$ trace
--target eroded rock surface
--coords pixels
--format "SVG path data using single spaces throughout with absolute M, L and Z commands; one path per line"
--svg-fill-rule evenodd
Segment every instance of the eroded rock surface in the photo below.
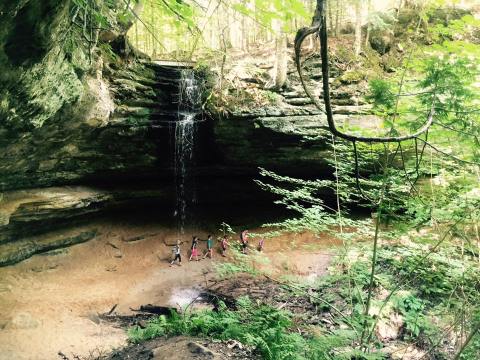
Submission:
M 66 235 L 47 233 L 81 225 L 91 217 L 103 214 L 118 205 L 149 198 L 171 200 L 173 178 L 174 124 L 179 118 L 179 85 L 182 68 L 162 65 L 138 57 L 125 38 L 126 27 L 119 22 L 107 3 L 105 10 L 113 30 L 99 33 L 97 47 L 92 49 L 84 41 L 82 34 L 70 26 L 72 14 L 81 12 L 75 4 L 16 0 L 0 5 L 0 12 L 7 15 L 0 18 L 0 83 L 0 189 L 3 193 L 0 206 L 0 264 L 7 264 L 26 258 L 33 253 L 90 239 L 95 233 L 78 232 Z M 216 193 L 227 194 L 231 202 L 244 202 L 247 195 L 258 201 L 260 192 L 251 181 L 260 166 L 287 175 L 318 178 L 333 173 L 327 162 L 329 155 L 329 139 L 324 116 L 305 95 L 291 63 L 286 88 L 273 93 L 263 80 L 247 74 L 239 79 L 239 88 L 253 86 L 277 99 L 266 106 L 238 106 L 234 104 L 225 117 L 214 112 L 201 118 L 197 129 L 196 166 L 190 173 L 197 177 L 198 198 L 202 201 L 220 200 Z M 377 119 L 367 116 L 370 108 L 362 98 L 366 79 L 349 76 L 338 80 L 332 79 L 334 111 L 339 124 L 370 125 L 377 126 Z M 310 85 L 320 98 L 320 62 L 313 56 L 306 64 Z M 109 46 L 115 58 L 100 49 Z M 239 61 L 240 66 L 251 69 L 253 65 Z M 263 64 L 254 64 L 253 68 L 268 70 Z M 126 184 L 134 184 L 135 188 L 120 190 Z M 206 74 L 198 72 L 201 81 Z M 146 192 L 143 183 L 149 184 Z

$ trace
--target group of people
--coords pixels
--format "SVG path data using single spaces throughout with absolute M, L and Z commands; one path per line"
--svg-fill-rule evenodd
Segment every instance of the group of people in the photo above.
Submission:
M 207 246 L 202 258 L 204 260 L 207 256 L 213 259 L 213 240 L 212 235 L 208 235 L 207 240 L 200 240 L 197 236 L 193 236 L 192 241 L 190 248 L 190 254 L 189 261 L 196 260 L 194 261 L 199 261 L 199 249 L 198 249 L 200 241 L 205 241 Z M 185 241 L 176 240 L 178 241 L 173 246 L 173 259 L 170 264 L 171 266 L 178 261 L 178 265 L 181 265 L 182 258 L 181 253 L 181 246 Z M 248 250 L 249 236 L 248 230 L 245 230 L 240 233 L 240 244 L 242 253 L 246 254 Z M 227 249 L 230 244 L 228 240 L 228 236 L 224 235 L 221 239 L 220 244 L 220 248 L 222 256 L 226 256 Z M 261 238 L 258 245 L 258 251 L 262 251 L 264 244 L 264 240 L 265 239 Z

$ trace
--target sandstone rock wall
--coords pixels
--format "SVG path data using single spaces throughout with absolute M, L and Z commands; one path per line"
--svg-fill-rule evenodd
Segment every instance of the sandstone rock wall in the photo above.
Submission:
M 22 260 L 34 253 L 90 239 L 95 236 L 95 229 L 80 229 L 93 216 L 100 216 L 121 205 L 152 199 L 158 203 L 169 203 L 174 196 L 173 177 L 174 122 L 178 119 L 179 85 L 181 68 L 162 65 L 129 57 L 126 41 L 120 30 L 113 36 L 98 36 L 116 52 L 116 59 L 97 49 L 93 52 L 80 41 L 82 35 L 71 31 L 71 21 L 76 12 L 71 2 L 17 0 L 0 4 L 0 12 L 9 15 L 0 17 L 0 85 L 0 248 L 0 265 Z M 324 115 L 304 96 L 295 73 L 292 69 L 289 75 L 289 86 L 276 94 L 276 103 L 263 107 L 233 108 L 225 118 L 213 113 L 202 118 L 198 126 L 195 151 L 196 165 L 191 174 L 197 177 L 198 197 L 200 202 L 242 202 L 261 199 L 261 192 L 252 182 L 260 166 L 287 175 L 310 177 L 328 176 L 332 172 L 326 161 L 329 151 Z M 333 94 L 337 121 L 354 122 L 370 108 L 361 101 L 361 87 L 354 83 L 363 79 L 344 79 L 336 87 Z M 311 87 L 319 89 L 319 63 L 314 59 L 308 66 Z M 68 47 L 64 41 L 72 41 L 78 46 Z

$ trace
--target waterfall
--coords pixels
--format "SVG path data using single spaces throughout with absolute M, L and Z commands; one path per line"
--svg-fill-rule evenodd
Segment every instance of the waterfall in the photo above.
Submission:
M 179 96 L 178 119 L 175 123 L 175 136 L 174 159 L 176 197 L 175 214 L 180 232 L 183 233 L 187 218 L 188 206 L 194 201 L 195 195 L 195 188 L 193 180 L 189 173 L 194 161 L 194 152 L 196 125 L 196 117 L 200 112 L 201 94 L 192 69 L 182 69 L 179 88 Z

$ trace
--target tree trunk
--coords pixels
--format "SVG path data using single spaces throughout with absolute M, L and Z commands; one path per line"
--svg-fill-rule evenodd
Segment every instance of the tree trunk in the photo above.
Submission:
M 336 37 L 338 37 L 339 33 L 339 25 L 340 7 L 340 0 L 336 0 L 336 4 L 335 19 L 335 32 L 334 32 Z
M 151 12 L 150 16 L 151 20 L 151 28 L 153 33 L 156 34 L 156 29 L 155 25 L 156 21 L 155 16 L 155 11 L 153 3 L 151 5 Z M 153 35 L 152 38 L 152 51 L 151 55 L 153 59 L 154 58 L 156 57 L 156 41 Z
M 285 85 L 287 78 L 287 38 L 286 34 L 281 33 L 276 36 L 275 45 L 276 45 L 275 52 L 275 66 L 274 70 L 275 78 L 274 76 L 275 84 L 275 89 L 281 89 Z
M 371 26 L 369 17 L 372 9 L 372 5 L 371 0 L 368 0 L 367 5 L 367 20 L 368 18 L 367 25 L 367 31 L 365 41 L 365 49 L 368 45 L 370 36 Z
M 330 32 L 333 32 L 334 27 L 333 23 L 332 6 L 332 2 L 330 1 L 326 3 L 327 7 L 328 15 L 328 23 Z
M 355 55 L 358 57 L 361 51 L 361 39 L 362 35 L 361 30 L 362 21 L 361 16 L 361 0 L 356 0 L 355 3 L 355 21 L 356 19 L 355 28 L 355 42 L 354 47 Z

